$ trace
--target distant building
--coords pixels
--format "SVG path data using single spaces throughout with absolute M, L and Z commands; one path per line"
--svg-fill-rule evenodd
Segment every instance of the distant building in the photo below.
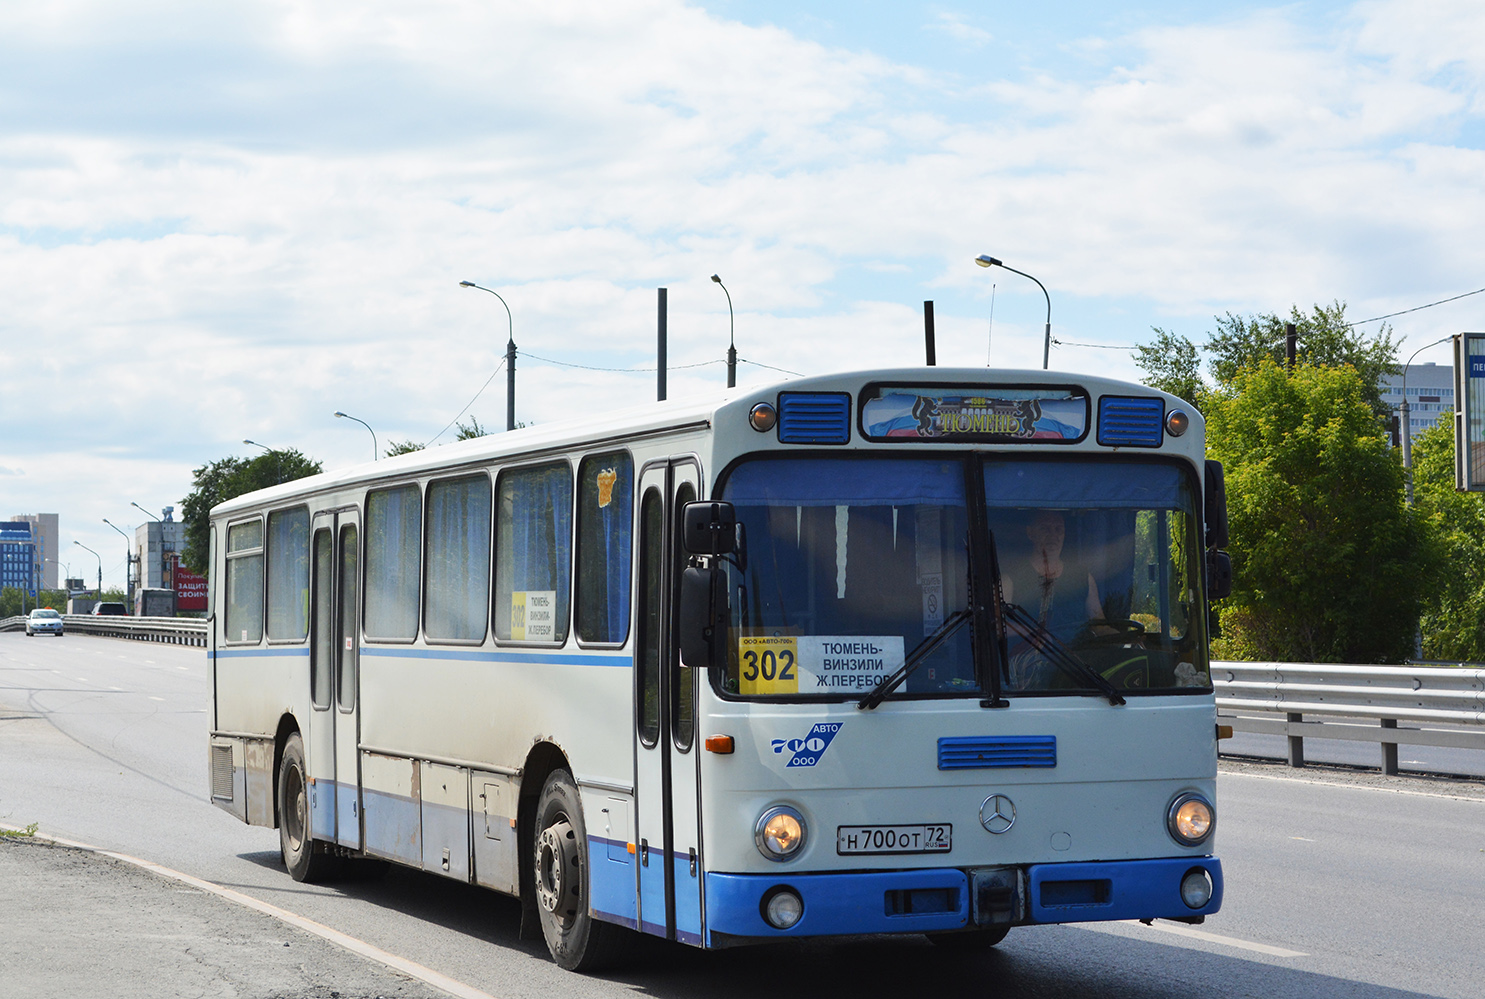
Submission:
M 0 587 L 13 587 L 34 595 L 41 581 L 39 543 L 33 533 L 32 524 L 23 520 L 0 522 Z
M 135 530 L 133 555 L 136 561 L 138 576 L 135 589 L 154 588 L 174 589 L 174 565 L 184 545 L 184 524 L 173 520 L 174 506 L 163 508 L 161 521 L 152 520 L 138 526 Z
M 19 514 L 12 517 L 11 522 L 26 522 L 31 525 L 32 541 L 37 544 L 36 561 L 41 567 L 41 581 L 45 589 L 54 590 L 59 588 L 59 515 L 54 513 L 31 514 Z
M 1407 396 L 1410 412 L 1410 436 L 1415 437 L 1441 420 L 1452 421 L 1454 408 L 1454 366 L 1429 363 L 1413 363 L 1407 370 Z M 1399 374 L 1382 378 L 1382 398 L 1399 416 L 1403 393 L 1403 374 Z

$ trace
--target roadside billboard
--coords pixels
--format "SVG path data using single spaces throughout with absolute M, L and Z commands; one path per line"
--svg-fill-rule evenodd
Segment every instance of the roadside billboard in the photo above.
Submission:
M 181 611 L 205 611 L 207 607 L 207 580 L 179 563 L 178 556 L 173 558 L 173 573 L 176 595 L 176 610 Z
M 1454 336 L 1456 488 L 1460 490 L 1485 491 L 1485 333 L 1466 332 Z

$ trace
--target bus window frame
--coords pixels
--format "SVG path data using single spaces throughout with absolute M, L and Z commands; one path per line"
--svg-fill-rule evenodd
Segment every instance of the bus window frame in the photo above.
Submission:
M 583 649 L 617 651 L 628 647 L 634 638 L 634 605 L 636 596 L 634 580 L 637 569 L 635 542 L 637 535 L 640 469 L 636 464 L 632 450 L 627 445 L 584 452 L 578 460 L 574 474 L 572 531 L 573 535 L 572 559 L 574 563 L 571 584 L 570 614 L 572 619 L 571 635 L 577 647 Z M 629 592 L 629 613 L 626 618 L 624 639 L 618 642 L 591 642 L 583 639 L 576 625 L 581 588 L 577 567 L 581 561 L 580 498 L 579 494 L 583 466 L 589 459 L 624 453 L 630 464 L 630 558 L 626 573 L 626 587 Z M 492 498 L 492 516 L 494 504 Z
M 489 596 L 490 608 L 488 631 L 496 647 L 507 648 L 525 648 L 551 650 L 564 648 L 575 635 L 572 620 L 574 609 L 574 561 L 576 542 L 576 473 L 570 452 L 557 451 L 530 461 L 500 466 L 494 478 L 492 493 L 492 522 L 490 588 Z M 567 613 L 564 619 L 566 630 L 562 640 L 546 642 L 500 638 L 496 624 L 498 614 L 495 603 L 499 595 L 498 588 L 500 493 L 501 484 L 506 474 L 563 464 L 567 469 L 569 486 L 569 518 L 567 576 Z
M 253 647 L 262 645 L 266 634 L 266 590 L 267 584 L 266 561 L 266 512 L 260 511 L 235 521 L 228 521 L 224 532 L 227 540 L 221 582 L 223 588 L 222 629 L 225 645 L 243 647 Z M 259 590 L 260 607 L 258 616 L 259 634 L 258 639 L 244 640 L 234 640 L 227 628 L 231 595 L 225 592 L 231 585 L 231 564 L 234 558 L 246 558 L 256 555 L 262 560 L 263 569 Z M 254 549 L 245 549 L 235 552 L 231 551 L 231 528 L 257 521 L 262 532 L 260 544 Z
M 268 593 L 271 577 L 271 560 L 269 556 L 269 533 L 268 524 L 275 515 L 293 511 L 297 509 L 305 511 L 306 517 L 306 529 L 309 541 L 306 552 L 310 567 L 308 592 L 312 601 L 313 537 L 314 533 L 313 514 L 307 503 L 267 510 L 263 516 L 264 524 L 264 543 L 262 548 L 264 560 L 264 595 L 263 614 L 264 620 L 263 631 L 264 639 L 269 646 L 282 646 L 305 645 L 310 639 L 311 623 L 307 617 L 306 622 L 305 636 L 301 638 L 272 638 L 268 631 L 269 608 Z
M 423 538 L 426 509 L 423 487 L 424 480 L 417 478 L 373 486 L 364 490 L 356 507 L 358 514 L 357 524 L 359 605 L 358 642 L 382 645 L 415 645 L 422 635 L 423 577 L 423 564 L 425 557 Z M 371 637 L 366 629 L 369 588 L 369 552 L 370 498 L 375 493 L 386 493 L 406 489 L 411 487 L 419 499 L 419 513 L 418 550 L 419 570 L 416 575 L 419 592 L 416 602 L 415 631 L 413 637 Z
M 479 468 L 446 476 L 429 477 L 422 485 L 422 521 L 420 562 L 419 632 L 425 644 L 462 647 L 480 647 L 494 634 L 493 593 L 495 582 L 496 483 L 488 468 Z M 478 639 L 452 639 L 431 637 L 427 629 L 429 552 L 430 508 L 428 496 L 434 484 L 471 480 L 483 477 L 490 492 L 489 549 L 490 555 L 485 566 L 487 587 L 485 601 L 486 621 L 483 634 Z

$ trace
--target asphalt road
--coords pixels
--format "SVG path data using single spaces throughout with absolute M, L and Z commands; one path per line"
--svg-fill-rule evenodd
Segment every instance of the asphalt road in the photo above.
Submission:
M 1226 764 L 1219 782 L 1217 849 L 1228 876 L 1224 910 L 1197 930 L 1172 924 L 1021 928 L 990 953 L 966 957 L 949 956 L 920 938 L 846 941 L 704 953 L 637 939 L 628 968 L 602 977 L 575 977 L 552 966 L 540 944 L 517 940 L 517 905 L 499 895 L 399 868 L 382 880 L 309 886 L 293 883 L 279 864 L 275 831 L 243 826 L 206 802 L 206 660 L 199 650 L 72 635 L 59 640 L 0 633 L 0 821 L 151 860 L 297 913 L 502 999 L 528 996 L 817 997 L 821 994 L 1040 997 L 1338 996 L 1381 999 L 1421 996 L 1473 998 L 1485 994 L 1485 785 L 1351 774 L 1299 774 L 1277 766 Z M 33 928 L 24 948 L 0 932 L 0 980 L 45 938 L 62 955 L 85 955 L 102 938 L 118 950 L 145 947 L 145 966 L 173 975 L 165 955 L 216 946 L 212 960 L 186 967 L 178 984 L 161 977 L 153 994 L 265 996 L 422 996 L 434 992 L 331 945 L 268 927 L 267 918 L 215 897 L 189 898 L 190 913 L 180 916 L 180 886 L 135 872 L 126 891 L 110 886 L 120 875 L 105 858 L 9 845 L 0 855 L 0 901 L 6 924 Z M 136 933 L 109 933 L 120 912 L 157 913 L 212 939 L 138 940 L 140 920 L 125 921 Z M 94 984 L 99 994 L 118 994 L 119 971 L 100 965 Z M 79 995 L 83 980 L 59 975 L 53 995 Z M 45 966 L 30 962 L 31 982 L 46 982 Z

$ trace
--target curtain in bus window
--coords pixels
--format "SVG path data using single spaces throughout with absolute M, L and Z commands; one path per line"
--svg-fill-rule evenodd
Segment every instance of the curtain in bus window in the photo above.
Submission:
M 228 531 L 228 549 L 226 579 L 225 633 L 228 642 L 259 642 L 263 633 L 263 572 L 262 555 L 263 527 L 260 519 L 231 526 Z
M 389 490 L 373 491 L 368 495 L 365 534 L 366 580 L 364 630 L 369 639 L 411 640 L 416 637 L 418 625 L 419 558 L 421 542 L 421 497 L 416 485 Z
M 579 639 L 588 642 L 621 643 L 626 639 L 629 621 L 633 491 L 632 462 L 627 453 L 620 452 L 586 457 L 580 466 L 578 487 L 577 630 Z
M 488 577 L 490 561 L 491 492 L 488 478 L 482 476 L 432 483 L 428 489 L 428 521 L 425 635 L 430 640 L 482 641 L 486 635 L 488 616 Z
M 566 462 L 504 472 L 499 479 L 499 507 L 496 555 L 496 592 L 494 606 L 497 637 L 504 640 L 550 643 L 566 641 L 570 594 L 572 519 L 572 474 Z
M 268 519 L 267 542 L 267 633 L 270 640 L 289 640 L 302 641 L 308 634 L 309 564 L 309 515 L 306 509 L 273 512 Z

